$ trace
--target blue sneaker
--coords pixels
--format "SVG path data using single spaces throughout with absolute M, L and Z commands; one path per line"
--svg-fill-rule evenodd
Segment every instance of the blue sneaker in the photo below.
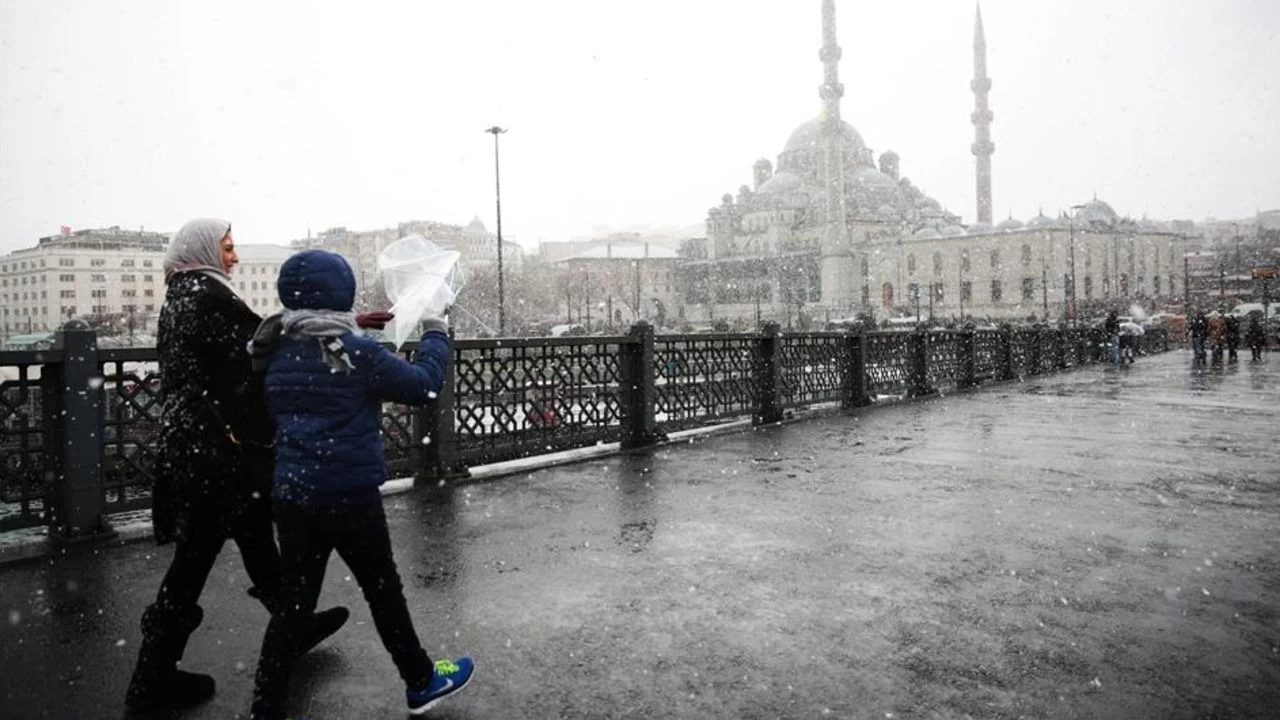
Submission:
M 436 660 L 434 667 L 434 676 L 426 688 L 422 690 L 406 689 L 406 696 L 410 715 L 419 715 L 424 713 L 442 699 L 460 690 L 467 685 L 473 676 L 474 668 L 473 661 L 468 657 L 463 657 L 453 661 L 445 660 Z

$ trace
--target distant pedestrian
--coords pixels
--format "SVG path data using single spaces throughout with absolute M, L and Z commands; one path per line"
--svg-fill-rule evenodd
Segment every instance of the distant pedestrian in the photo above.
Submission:
M 1128 321 L 1120 324 L 1120 336 L 1119 340 L 1120 350 L 1120 362 L 1126 364 L 1133 364 L 1138 348 L 1139 339 L 1145 334 L 1145 330 L 1139 323 Z
M 152 495 L 155 540 L 160 544 L 175 543 L 173 558 L 154 601 L 143 613 L 141 646 L 125 701 L 131 710 L 146 711 L 190 705 L 207 700 L 216 691 L 213 677 L 177 669 L 189 637 L 204 618 L 198 600 L 217 556 L 228 539 L 235 540 L 253 587 L 249 591 L 271 610 L 277 606 L 280 577 L 279 557 L 271 524 L 269 494 L 273 456 L 271 422 L 267 415 L 260 377 L 254 376 L 246 346 L 260 320 L 231 287 L 228 275 L 238 260 L 229 222 L 213 219 L 196 219 L 185 224 L 172 239 L 163 264 L 167 289 L 159 320 L 157 350 L 165 390 Z M 348 619 L 346 608 L 335 608 L 313 617 L 308 612 L 301 652 L 336 631 Z
M 1108 313 L 1104 322 L 1104 332 L 1106 339 L 1108 349 L 1109 359 L 1112 364 L 1118 364 L 1120 361 L 1120 323 L 1117 311 L 1113 310 Z
M 360 333 L 352 308 L 357 284 L 351 269 L 341 256 L 320 250 L 307 250 L 290 257 L 282 266 L 277 285 L 285 313 L 266 319 L 254 337 L 252 353 L 267 360 L 266 390 L 268 406 L 277 423 L 275 482 L 272 495 L 281 546 L 285 602 L 271 618 L 264 637 L 255 680 L 252 716 L 255 720 L 283 719 L 289 692 L 290 666 L 308 614 L 315 606 L 330 554 L 336 550 L 364 592 L 378 633 L 405 684 L 409 713 L 418 715 L 439 700 L 463 688 L 473 675 L 471 658 L 431 662 L 413 626 L 394 559 L 379 486 L 388 479 L 380 430 L 380 408 L 383 401 L 425 406 L 442 389 L 451 352 L 444 318 L 428 319 L 412 363 L 404 360 Z
M 1208 321 L 1203 311 L 1197 311 L 1190 321 L 1188 329 L 1192 343 L 1194 363 L 1200 365 L 1205 364 L 1207 360 L 1206 353 L 1206 347 L 1208 336 Z
M 1266 340 L 1265 331 L 1260 320 L 1259 314 L 1251 314 L 1249 323 L 1246 333 L 1246 340 L 1251 352 L 1251 359 L 1254 361 L 1262 361 Z
M 1212 363 L 1216 365 L 1222 363 L 1226 346 L 1226 325 L 1223 318 L 1220 314 L 1216 314 L 1208 319 L 1208 329 L 1209 341 L 1211 349 Z
M 1235 315 L 1227 314 L 1224 319 L 1225 325 L 1225 343 L 1228 354 L 1228 362 L 1235 363 L 1238 361 L 1238 352 L 1240 341 L 1240 319 Z

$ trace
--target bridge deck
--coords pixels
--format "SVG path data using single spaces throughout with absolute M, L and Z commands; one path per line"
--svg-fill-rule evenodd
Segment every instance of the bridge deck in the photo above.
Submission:
M 1040 717 L 1079 718 L 1273 717 L 1280 699 L 1280 357 L 1218 369 L 1192 370 L 1186 351 L 1142 359 L 1132 368 L 1091 368 L 986 390 L 722 436 L 452 488 L 389 497 L 388 512 L 406 591 L 430 654 L 472 653 L 480 672 L 472 687 L 434 712 L 433 717 L 509 718 Z M 6 717 L 118 717 L 139 636 L 137 622 L 167 564 L 171 550 L 133 542 L 0 569 L 0 704 Z M 402 717 L 401 685 L 346 567 L 334 559 L 321 601 L 353 608 L 352 624 L 297 665 L 293 710 L 310 718 Z M 206 624 L 195 633 L 183 665 L 217 677 L 217 698 L 183 717 L 224 719 L 246 711 L 265 614 L 243 591 L 249 586 L 237 552 L 226 549 L 205 591 Z

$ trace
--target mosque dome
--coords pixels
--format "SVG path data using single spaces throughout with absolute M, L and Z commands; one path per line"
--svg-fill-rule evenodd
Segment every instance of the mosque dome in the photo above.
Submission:
M 931 227 L 925 227 L 915 232 L 914 237 L 921 240 L 932 240 L 939 239 L 942 237 L 938 231 Z
M 994 228 L 990 223 L 980 221 L 972 224 L 967 228 L 966 234 L 971 236 L 989 234 L 993 232 Z
M 1015 218 L 1009 217 L 996 225 L 996 229 L 1003 232 L 1015 231 L 1023 228 L 1024 224 Z
M 1038 229 L 1054 229 L 1060 227 L 1060 223 L 1056 219 L 1046 216 L 1042 212 L 1027 222 L 1027 228 Z
M 1077 215 L 1077 219 L 1087 222 L 1095 222 L 1108 224 L 1112 224 L 1119 220 L 1119 216 L 1109 204 L 1103 201 L 1099 200 L 1095 197 L 1094 199 L 1084 205 L 1079 211 Z
M 878 208 L 884 205 L 898 207 L 904 204 L 903 192 L 898 183 L 889 176 L 871 167 L 859 167 L 849 177 L 848 193 L 864 208 Z
M 801 151 L 809 151 L 818 149 L 822 130 L 822 118 L 818 117 L 810 120 L 802 124 L 792 132 L 784 148 L 784 152 Z M 861 149 L 866 147 L 861 136 L 855 128 L 845 121 L 841 121 L 841 133 L 851 146 Z
M 761 194 L 769 194 L 789 192 L 800 189 L 802 182 L 795 174 L 785 171 L 781 171 L 774 174 L 760 186 L 757 192 Z
M 966 233 L 964 228 L 958 225 L 950 225 L 942 229 L 941 233 L 943 237 L 957 237 L 964 236 Z

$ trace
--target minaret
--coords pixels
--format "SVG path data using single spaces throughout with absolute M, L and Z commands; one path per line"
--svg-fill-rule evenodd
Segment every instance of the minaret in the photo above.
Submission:
M 819 55 L 824 71 L 823 82 L 819 90 L 822 103 L 820 179 L 824 186 L 825 209 L 825 229 L 822 240 L 820 269 L 824 304 L 838 308 L 847 307 L 852 298 L 853 264 L 848 241 L 847 212 L 844 170 L 845 142 L 840 111 L 840 100 L 844 92 L 843 85 L 839 82 L 838 67 L 842 52 L 837 43 L 834 0 L 822 0 L 822 30 L 823 42 Z
M 990 125 L 993 119 L 993 115 L 989 108 L 988 96 L 991 86 L 991 79 L 987 76 L 986 63 L 986 46 L 980 8 L 980 3 L 977 8 L 974 39 L 974 77 L 970 84 L 975 96 L 975 109 L 970 118 L 975 127 L 975 140 L 972 146 L 972 152 L 976 158 L 976 187 L 977 221 L 987 223 L 992 223 L 991 157 L 995 149 L 990 137 Z

